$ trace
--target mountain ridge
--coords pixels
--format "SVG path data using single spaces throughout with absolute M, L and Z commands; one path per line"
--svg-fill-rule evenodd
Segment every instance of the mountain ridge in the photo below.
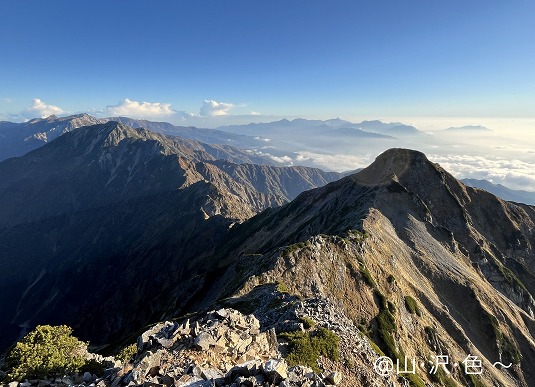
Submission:
M 506 202 L 488 193 L 464 186 L 419 152 L 393 149 L 377 157 L 376 161 L 359 173 L 302 194 L 289 204 L 259 215 L 232 229 L 219 268 L 227 273 L 207 293 L 209 303 L 220 297 L 218 289 L 228 283 L 224 294 L 234 302 L 225 305 L 240 305 L 237 300 L 246 299 L 259 285 L 279 281 L 286 285 L 289 292 L 305 299 L 318 298 L 326 299 L 354 321 L 362 320 L 370 336 L 385 353 L 396 357 L 402 347 L 405 354 L 428 358 L 422 350 L 437 351 L 429 346 L 429 324 L 437 331 L 435 339 L 448 344 L 450 355 L 458 359 L 474 352 L 488 364 L 498 361 L 515 363 L 513 371 L 503 373 L 490 369 L 484 379 L 508 385 L 530 385 L 534 348 L 534 279 L 532 246 L 535 242 L 532 231 L 535 219 L 535 208 Z M 389 317 L 397 327 L 395 337 L 380 330 L 385 311 L 376 297 L 388 300 L 392 305 Z M 412 317 L 405 305 L 408 296 L 417 299 L 422 317 Z M 244 264 L 257 269 L 243 271 Z M 456 373 L 455 378 L 462 381 L 465 376 Z M 357 377 L 346 367 L 345 374 Z
M 304 189 L 327 183 L 340 175 L 315 169 L 247 164 L 235 165 L 227 161 L 219 161 L 192 140 L 170 137 L 115 122 L 83 127 L 68 133 L 21 157 L 8 159 L 0 163 L 0 245 L 2 281 L 1 304 L 7 309 L 0 325 L 25 325 L 58 320 L 54 315 L 67 304 L 71 310 L 61 312 L 62 318 L 90 337 L 106 341 L 109 337 L 156 318 L 152 315 L 168 307 L 165 300 L 157 300 L 157 295 L 179 278 L 183 281 L 197 281 L 188 270 L 203 270 L 203 265 L 196 269 L 193 263 L 201 259 L 233 223 L 241 221 L 270 206 L 277 206 L 291 199 Z M 155 307 L 137 316 L 127 314 L 127 310 L 142 299 L 128 300 L 128 292 L 99 269 L 100 265 L 116 272 L 123 266 L 128 274 L 125 282 L 139 294 L 153 300 Z M 161 269 L 161 284 L 147 291 L 148 284 L 135 280 L 142 273 L 154 273 Z M 103 302 L 123 316 L 115 322 L 106 322 Z M 78 321 L 75 313 L 83 308 L 94 311 L 93 325 L 90 320 Z M 87 293 L 97 283 L 100 290 Z M 182 294 L 184 302 L 191 296 Z M 76 281 L 84 286 L 77 290 Z M 45 310 L 39 304 L 48 305 Z M 74 302 L 79 297 L 80 305 Z

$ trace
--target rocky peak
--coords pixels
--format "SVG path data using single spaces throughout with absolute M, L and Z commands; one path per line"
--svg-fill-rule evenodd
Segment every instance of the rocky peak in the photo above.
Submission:
M 384 185 L 391 181 L 404 182 L 414 181 L 425 182 L 427 178 L 432 178 L 432 174 L 436 176 L 438 170 L 436 165 L 430 162 L 424 154 L 418 151 L 399 148 L 394 148 L 386 151 L 379 155 L 372 164 L 358 173 L 358 181 L 367 185 L 375 186 Z

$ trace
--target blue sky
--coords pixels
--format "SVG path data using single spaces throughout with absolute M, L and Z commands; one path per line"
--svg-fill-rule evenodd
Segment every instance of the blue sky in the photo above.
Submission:
M 359 1 L 220 1 L 59 1 L 0 1 L 0 119 L 19 119 L 54 112 L 65 114 L 87 111 L 97 115 L 127 115 L 176 121 L 191 114 L 217 117 L 256 114 L 271 116 L 338 117 L 432 116 L 535 117 L 535 2 L 531 1 Z

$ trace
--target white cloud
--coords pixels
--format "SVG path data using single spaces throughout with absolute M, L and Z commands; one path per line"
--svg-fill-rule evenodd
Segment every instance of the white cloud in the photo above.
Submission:
M 271 154 L 266 152 L 264 152 L 257 150 L 252 150 L 248 151 L 251 152 L 259 156 L 270 158 L 272 160 L 278 163 L 282 164 L 286 166 L 291 166 L 293 165 L 293 161 L 291 157 L 287 155 L 277 156 Z
M 308 165 L 341 172 L 355 169 L 367 166 L 370 161 L 370 155 L 362 156 L 362 157 L 344 154 L 325 154 L 306 151 L 297 152 L 297 156 L 295 160 L 297 165 Z
M 533 172 L 535 169 L 535 162 L 531 162 L 523 160 L 469 155 L 430 155 L 429 159 L 440 164 L 446 170 L 458 178 L 465 178 L 484 179 L 492 182 L 495 184 L 501 184 L 512 189 L 521 189 L 535 191 L 535 179 Z
M 38 98 L 32 100 L 32 105 L 25 109 L 22 115 L 28 118 L 33 118 L 37 116 L 41 118 L 47 117 L 51 115 L 56 115 L 65 113 L 60 107 L 52 105 L 48 105 Z
M 253 111 L 249 113 L 251 114 L 249 115 L 258 116 L 262 114 L 259 112 Z
M 202 105 L 200 109 L 200 116 L 218 116 L 227 115 L 231 109 L 235 107 L 235 105 L 230 103 L 219 102 L 212 100 L 205 100 Z
M 150 102 L 139 102 L 127 98 L 116 105 L 111 105 L 107 106 L 107 113 L 116 116 L 125 116 L 137 118 L 149 117 L 168 116 L 180 113 L 172 109 L 170 103 Z

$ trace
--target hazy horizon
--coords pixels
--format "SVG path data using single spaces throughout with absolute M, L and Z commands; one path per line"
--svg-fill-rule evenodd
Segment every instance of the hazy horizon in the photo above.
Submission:
M 438 163 L 457 178 L 485 179 L 495 184 L 501 184 L 511 189 L 531 191 L 535 191 L 535 132 L 531 129 L 535 127 L 535 118 L 438 117 L 371 117 L 353 117 L 346 121 L 358 124 L 363 121 L 379 120 L 386 123 L 395 122 L 414 126 L 422 132 L 415 136 L 395 136 L 395 138 L 376 138 L 356 139 L 351 135 L 338 132 L 320 131 L 305 128 L 289 130 L 276 124 L 271 130 L 261 125 L 246 125 L 256 121 L 250 117 L 244 125 L 224 126 L 219 129 L 263 139 L 265 145 L 251 149 L 254 153 L 269 158 L 283 165 L 302 165 L 340 172 L 366 167 L 381 153 L 389 148 L 398 147 L 413 149 L 424 152 L 430 160 Z M 480 125 L 490 129 L 484 132 L 478 131 L 444 132 L 446 128 Z M 293 120 L 300 117 L 270 117 L 260 116 L 256 122 L 275 122 L 286 118 Z M 228 115 L 221 123 L 230 124 L 235 117 Z M 303 117 L 308 120 L 316 120 L 320 117 Z M 179 125 L 185 122 L 172 122 Z

